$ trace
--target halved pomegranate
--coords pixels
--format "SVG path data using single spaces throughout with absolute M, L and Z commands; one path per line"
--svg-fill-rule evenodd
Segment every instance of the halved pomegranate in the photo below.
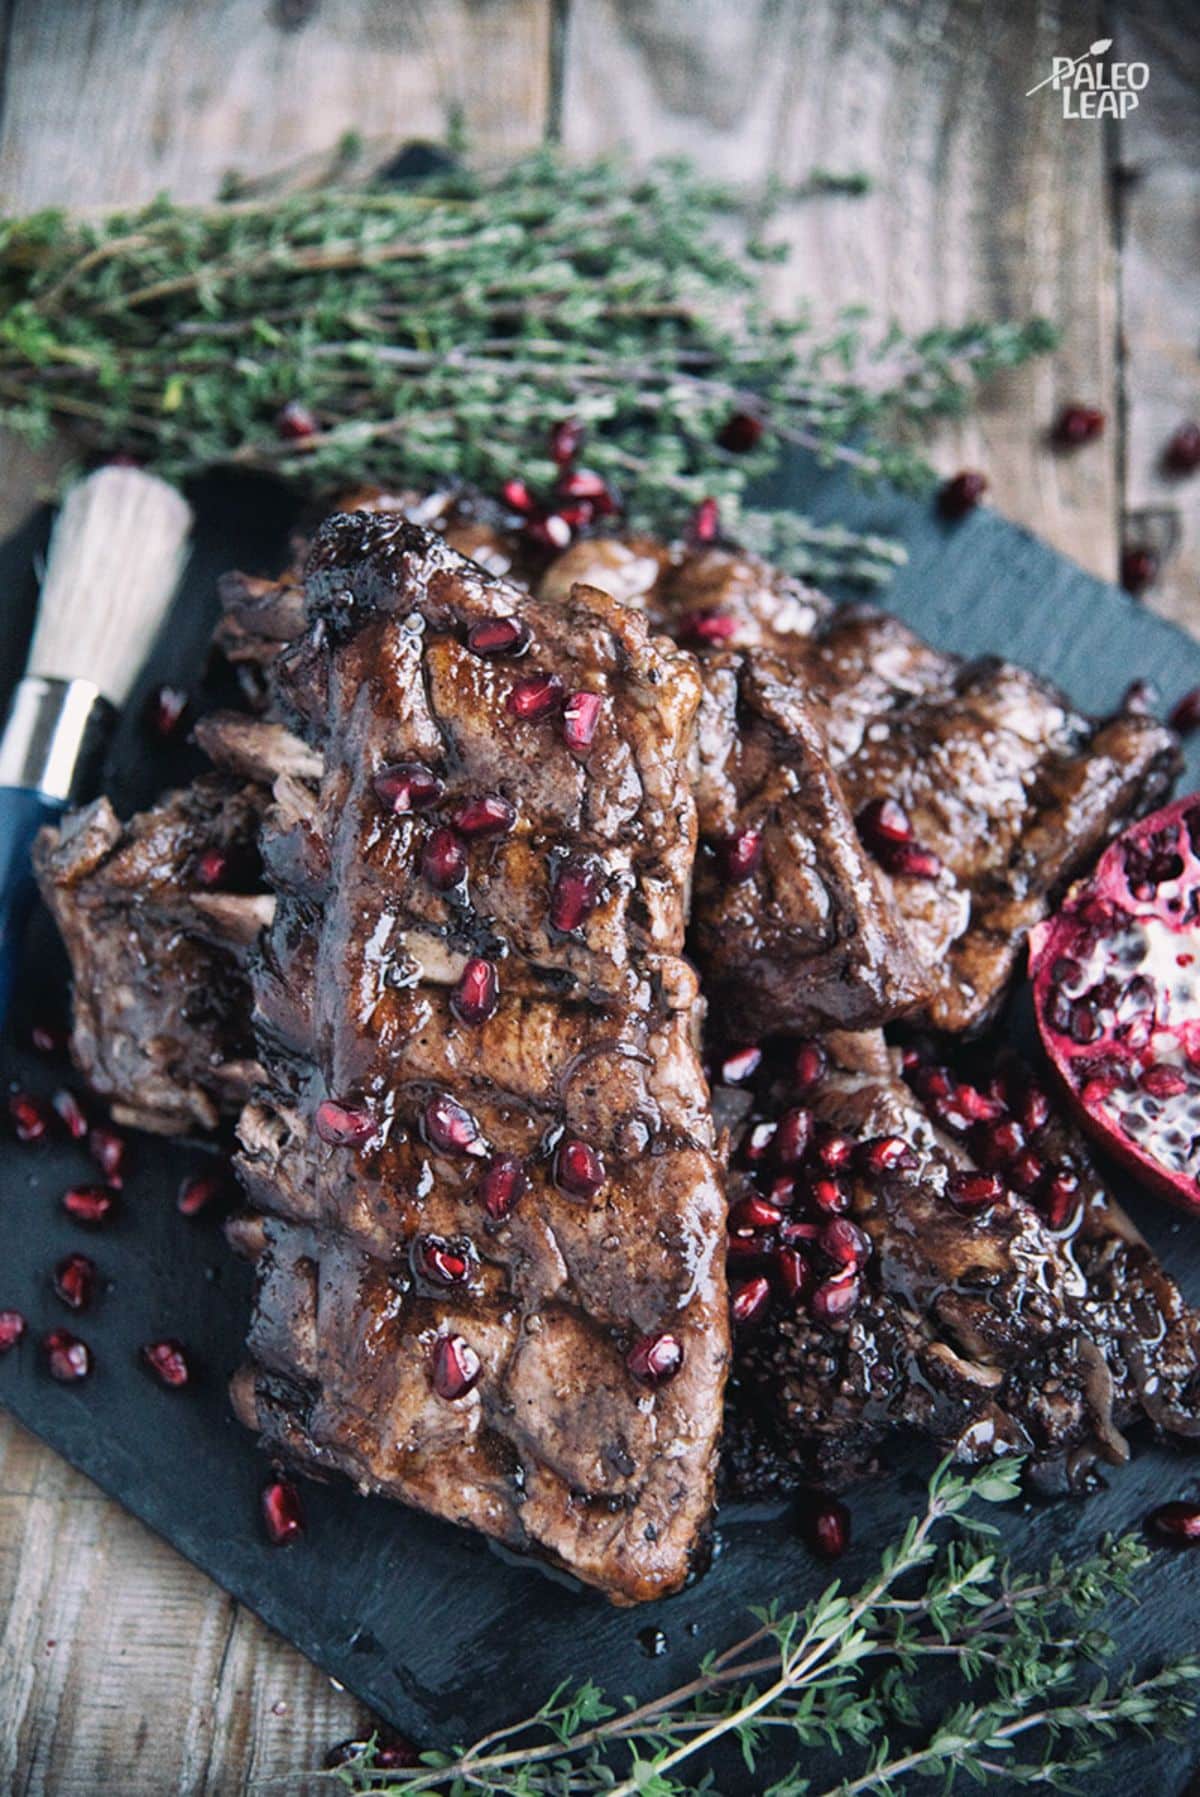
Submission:
M 1074 885 L 1057 915 L 1032 930 L 1030 966 L 1038 1024 L 1046 1050 L 1072 1104 L 1097 1140 L 1151 1188 L 1192 1210 L 1200 1210 L 1200 794 L 1178 800 L 1131 827 L 1104 852 L 1092 874 Z

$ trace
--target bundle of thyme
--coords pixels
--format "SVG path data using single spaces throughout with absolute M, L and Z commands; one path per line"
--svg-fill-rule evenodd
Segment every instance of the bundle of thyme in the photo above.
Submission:
M 591 1682 L 555 1691 L 534 1716 L 451 1753 L 425 1752 L 412 1770 L 374 1771 L 371 1745 L 329 1775 L 356 1792 L 444 1793 L 446 1797 L 677 1797 L 725 1788 L 715 1767 L 723 1750 L 735 1750 L 763 1797 L 817 1797 L 807 1757 L 832 1748 L 844 1758 L 846 1772 L 822 1797 L 889 1797 L 914 1778 L 950 1792 L 960 1774 L 972 1783 L 1075 1789 L 1078 1774 L 1100 1761 L 1117 1731 L 1134 1730 L 1156 1739 L 1179 1732 L 1196 1715 L 1200 1662 L 1192 1659 L 1110 1680 L 1102 1670 L 1114 1651 L 1099 1622 L 1114 1597 L 1126 1597 L 1149 1551 L 1137 1536 L 1105 1541 L 1095 1556 L 1069 1568 L 1056 1558 L 1043 1573 L 1018 1572 L 995 1555 L 993 1527 L 967 1511 L 972 1500 L 1007 1501 L 1019 1495 L 1019 1466 L 1013 1462 L 963 1476 L 945 1461 L 932 1478 L 924 1511 L 883 1555 L 877 1571 L 854 1593 L 833 1584 L 802 1610 L 756 1612 L 756 1627 L 735 1645 L 705 1658 L 687 1684 L 647 1703 L 613 1703 Z M 947 1694 L 948 1675 L 961 1687 L 957 1701 Z M 792 1768 L 762 1782 L 781 1761 Z
M 89 451 L 130 453 L 177 479 L 220 464 L 273 472 L 322 493 L 363 481 L 419 486 L 465 481 L 495 495 L 516 475 L 536 491 L 556 475 L 546 447 L 550 425 L 570 415 L 587 429 L 587 463 L 620 491 L 629 522 L 671 532 L 703 497 L 717 499 L 724 524 L 813 577 L 886 578 L 899 556 L 893 544 L 788 516 L 746 513 L 746 491 L 788 444 L 915 487 L 930 477 L 913 441 L 930 419 L 964 410 L 976 382 L 1051 345 L 1046 324 L 968 324 L 908 338 L 848 312 L 830 333 L 816 334 L 805 318 L 771 319 L 762 304 L 757 263 L 777 253 L 764 242 L 771 207 L 757 207 L 747 241 L 734 251 L 720 220 L 741 202 L 675 162 L 636 175 L 616 161 L 571 166 L 546 150 L 493 174 L 448 167 L 411 186 L 345 186 L 179 207 L 164 199 L 138 212 L 83 218 L 48 212 L 0 223 L 0 423 L 36 439 L 65 423 Z

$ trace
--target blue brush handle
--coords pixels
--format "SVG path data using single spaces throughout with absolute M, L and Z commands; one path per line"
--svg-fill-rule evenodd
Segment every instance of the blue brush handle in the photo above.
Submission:
M 58 821 L 66 808 L 65 803 L 28 788 L 0 787 L 0 1025 L 4 1023 L 19 963 L 24 931 L 36 892 L 31 863 L 31 847 L 41 825 Z

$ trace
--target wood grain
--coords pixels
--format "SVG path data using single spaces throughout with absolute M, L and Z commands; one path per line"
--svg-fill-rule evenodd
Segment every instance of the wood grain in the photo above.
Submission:
M 806 297 L 825 321 L 846 304 L 862 304 L 912 330 L 968 318 L 1050 316 L 1064 331 L 1060 354 L 994 384 L 977 419 L 944 435 L 935 455 L 942 467 L 983 466 L 999 508 L 1103 576 L 1116 570 L 1116 439 L 1084 455 L 1054 456 L 1044 435 L 1061 402 L 1079 397 L 1111 409 L 1116 391 L 1113 241 L 1106 197 L 1104 128 L 1064 123 L 1056 107 L 1023 97 L 1063 44 L 1096 35 L 1100 8 L 1076 4 L 989 6 L 977 0 L 828 0 L 804 6 L 749 0 L 731 8 L 719 0 L 598 0 L 571 11 L 565 54 L 564 142 L 581 154 L 623 144 L 639 155 L 684 150 L 712 173 L 756 187 L 770 176 L 795 184 L 815 169 L 865 172 L 873 186 L 866 197 L 809 199 L 785 209 L 779 228 L 794 250 L 789 268 L 774 279 L 780 306 Z
M 1138 107 L 1117 129 L 1117 212 L 1119 227 L 1124 442 L 1123 501 L 1127 539 L 1147 542 L 1164 553 L 1163 576 L 1146 600 L 1156 609 L 1200 635 L 1200 474 L 1181 480 L 1162 466 L 1163 448 L 1178 425 L 1188 420 L 1200 423 L 1200 42 L 1195 11 L 1178 0 L 1148 0 L 1118 17 L 1114 55 L 1148 63 L 1149 82 Z

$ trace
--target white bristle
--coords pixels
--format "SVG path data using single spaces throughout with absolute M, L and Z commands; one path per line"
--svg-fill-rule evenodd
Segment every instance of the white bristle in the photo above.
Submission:
M 108 466 L 90 475 L 69 492 L 53 528 L 27 673 L 51 678 L 92 680 L 115 706 L 122 705 L 161 625 L 184 565 L 192 511 L 175 487 L 134 467 Z

